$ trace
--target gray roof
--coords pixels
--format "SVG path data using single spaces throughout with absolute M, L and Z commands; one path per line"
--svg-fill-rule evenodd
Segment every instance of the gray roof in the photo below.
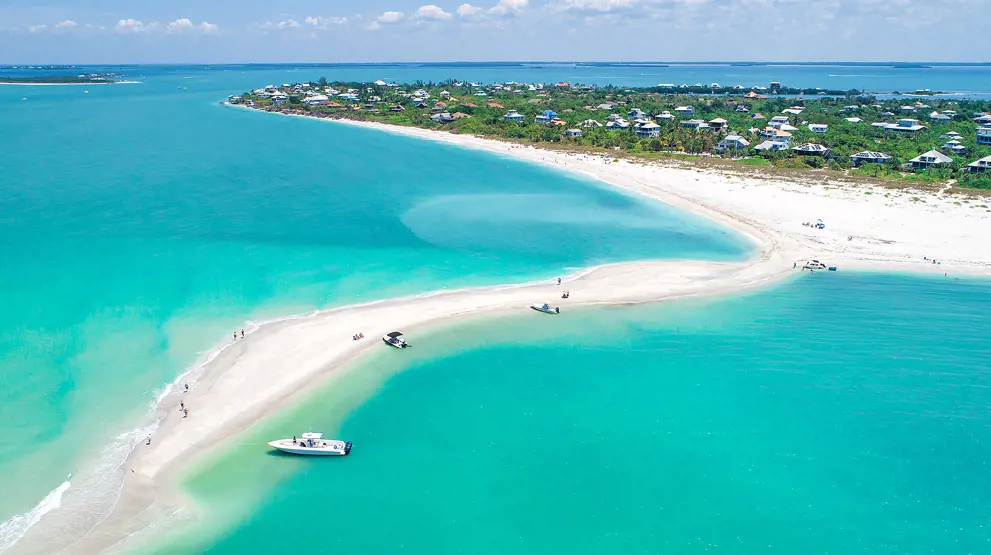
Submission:
M 935 163 L 952 163 L 952 158 L 935 150 L 931 150 L 924 153 L 915 158 L 911 159 L 910 162 Z M 927 158 L 929 160 L 923 160 L 923 158 Z

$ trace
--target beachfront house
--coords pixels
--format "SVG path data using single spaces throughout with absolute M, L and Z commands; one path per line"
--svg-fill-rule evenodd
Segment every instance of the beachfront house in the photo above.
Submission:
M 630 128 L 630 123 L 622 117 L 618 117 L 615 119 L 610 119 L 606 125 L 606 128 L 610 130 L 625 130 Z
M 756 151 L 782 151 L 787 150 L 789 146 L 789 142 L 766 140 L 759 144 L 755 147 L 754 147 Z
M 926 126 L 921 125 L 918 119 L 904 118 L 892 124 L 890 123 L 884 125 L 883 128 L 887 131 L 894 131 L 900 133 L 912 134 L 926 128 Z
M 809 124 L 808 126 L 809 130 L 815 133 L 826 133 L 828 130 L 828 124 Z
M 676 116 L 672 114 L 668 111 L 663 111 L 662 113 L 654 116 L 655 121 L 662 123 L 666 123 L 676 119 Z
M 558 119 L 558 114 L 552 110 L 546 110 L 541 114 L 535 117 L 535 123 L 544 123 L 546 124 Z
M 715 151 L 719 153 L 734 152 L 747 149 L 750 145 L 749 141 L 739 135 L 732 134 L 727 136 L 715 146 Z
M 991 124 L 977 129 L 976 134 L 976 141 L 977 145 L 991 145 Z
M 973 122 L 981 126 L 991 124 L 991 114 L 984 114 L 974 118 Z
M 695 111 L 694 106 L 680 106 L 675 108 L 674 112 L 681 116 L 690 116 L 694 115 Z
M 566 138 L 572 138 L 570 139 L 579 138 L 582 136 L 582 131 L 579 129 L 568 129 L 563 132 L 563 136 Z
M 766 140 L 774 142 L 778 142 L 785 143 L 786 146 L 790 145 L 790 141 L 792 140 L 792 133 L 771 127 L 768 127 L 760 132 L 760 136 Z
M 824 156 L 829 153 L 829 149 L 823 145 L 815 143 L 803 143 L 799 145 L 792 148 L 792 149 L 796 154 L 810 156 Z
M 915 169 L 926 169 L 946 165 L 952 163 L 952 158 L 935 150 L 931 150 L 915 158 L 911 159 L 907 165 Z
M 270 99 L 273 105 L 278 106 L 287 103 L 289 98 L 286 94 L 279 92 L 270 95 Z
M 850 158 L 852 163 L 856 166 L 866 163 L 883 164 L 890 162 L 893 156 L 879 152 L 871 151 L 863 151 L 850 156 Z
M 636 127 L 635 132 L 636 136 L 640 138 L 656 138 L 660 136 L 661 127 L 657 124 L 653 122 L 647 122 Z
M 304 99 L 303 102 L 310 106 L 323 106 L 329 104 L 330 102 L 329 98 L 325 95 L 314 95 Z
M 592 119 L 588 119 L 583 121 L 579 124 L 579 127 L 588 129 L 589 128 L 599 128 L 604 127 L 602 123 L 596 120 Z
M 503 116 L 503 121 L 509 121 L 517 123 L 524 123 L 524 116 L 515 110 L 511 110 Z
M 933 111 L 929 116 L 930 120 L 939 123 L 943 123 L 947 122 L 952 121 L 952 117 L 944 114 L 937 111 Z
M 786 116 L 774 116 L 769 120 L 769 124 L 786 124 L 790 122 L 790 118 Z
M 727 126 L 728 120 L 721 118 L 716 118 L 708 121 L 708 127 L 715 129 L 723 129 Z
M 982 173 L 991 172 L 991 156 L 988 156 L 968 164 L 966 171 L 969 173 Z
M 431 120 L 437 123 L 445 124 L 453 122 L 455 119 L 451 113 L 447 112 L 440 113 L 434 114 L 430 116 Z

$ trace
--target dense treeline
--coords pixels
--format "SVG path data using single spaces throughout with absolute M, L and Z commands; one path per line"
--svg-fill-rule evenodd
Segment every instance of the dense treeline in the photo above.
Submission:
M 533 90 L 524 85 L 478 87 L 452 81 L 437 83 L 414 83 L 397 87 L 378 84 L 329 82 L 324 79 L 288 90 L 287 102 L 278 109 L 305 111 L 317 116 L 354 117 L 428 128 L 446 128 L 451 131 L 535 143 L 569 142 L 591 149 L 609 149 L 644 155 L 662 152 L 713 154 L 716 146 L 727 134 L 737 134 L 749 140 L 750 148 L 726 156 L 751 158 L 744 163 L 785 167 L 829 168 L 863 175 L 935 182 L 956 179 L 961 186 L 991 189 L 991 173 L 975 174 L 964 172 L 969 162 L 991 155 L 991 146 L 976 145 L 975 114 L 991 112 L 991 102 L 952 99 L 930 96 L 881 100 L 857 91 L 831 95 L 766 95 L 747 90 L 729 89 L 730 94 L 689 94 L 677 89 L 551 86 Z M 661 127 L 657 138 L 640 138 L 630 129 L 618 130 L 589 126 L 581 127 L 582 137 L 564 138 L 563 131 L 591 119 L 604 124 L 612 113 L 632 122 L 630 111 L 640 109 L 650 118 L 682 106 L 691 106 L 695 113 L 668 120 L 655 120 Z M 823 144 L 830 149 L 828 156 L 797 156 L 792 150 L 758 153 L 752 149 L 763 140 L 757 133 L 775 116 L 788 116 L 787 124 L 793 126 L 791 146 L 807 142 Z M 937 169 L 913 170 L 902 167 L 911 159 L 931 149 L 941 149 L 949 132 L 959 132 L 964 155 L 940 150 L 953 158 L 952 163 Z M 894 122 L 900 118 L 918 119 L 926 128 L 910 135 L 886 131 L 871 126 L 872 122 Z M 849 156 L 862 151 L 878 151 L 892 156 L 890 163 L 854 166 Z M 718 117 L 727 120 L 726 128 L 697 130 L 681 126 L 686 119 L 710 121 Z M 327 92 L 331 106 L 309 105 L 303 102 L 310 94 Z M 550 109 L 557 114 L 557 124 L 536 123 L 535 118 Z M 932 121 L 930 112 L 955 112 L 949 121 Z M 523 114 L 523 123 L 504 120 L 503 116 L 511 109 Z M 272 102 L 260 95 L 244 95 L 263 108 Z M 808 126 L 813 123 L 829 125 L 825 133 L 812 132 Z M 782 114 L 782 109 L 802 107 L 801 114 Z M 356 98 L 344 102 L 339 95 L 353 90 Z M 440 113 L 454 114 L 456 118 L 434 121 Z M 419 90 L 429 95 L 422 101 L 411 94 Z M 403 111 L 390 111 L 390 107 L 401 107 Z M 846 118 L 861 118 L 858 124 Z

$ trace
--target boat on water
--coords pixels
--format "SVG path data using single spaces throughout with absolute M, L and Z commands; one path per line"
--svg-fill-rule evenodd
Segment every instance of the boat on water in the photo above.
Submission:
M 551 306 L 545 303 L 541 305 L 531 305 L 531 308 L 536 311 L 548 314 L 560 314 L 560 308 L 555 306 Z
M 407 348 L 410 346 L 401 335 L 404 335 L 400 332 L 396 331 L 397 332 L 392 332 L 383 336 L 383 341 L 388 345 L 400 349 Z
M 810 260 L 804 265 L 803 269 L 816 270 L 827 270 L 827 265 L 817 260 Z
M 307 432 L 302 434 L 298 440 L 296 438 L 275 440 L 267 444 L 278 450 L 289 454 L 315 456 L 345 456 L 349 454 L 352 446 L 351 442 L 324 439 L 322 433 Z

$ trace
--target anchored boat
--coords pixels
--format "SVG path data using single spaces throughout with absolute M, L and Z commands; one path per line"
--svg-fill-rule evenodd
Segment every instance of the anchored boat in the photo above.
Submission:
M 402 336 L 401 332 L 395 331 L 397 332 L 392 332 L 383 336 L 383 340 L 386 344 L 399 349 L 407 348 L 410 346 L 405 340 Z
M 541 305 L 531 305 L 531 308 L 536 311 L 548 314 L 560 314 L 560 308 L 555 306 L 551 306 L 545 303 Z
M 268 445 L 283 452 L 298 455 L 321 456 L 345 456 L 349 454 L 352 446 L 351 442 L 324 439 L 322 433 L 316 433 L 308 432 L 301 435 L 299 441 L 295 438 L 272 441 Z

